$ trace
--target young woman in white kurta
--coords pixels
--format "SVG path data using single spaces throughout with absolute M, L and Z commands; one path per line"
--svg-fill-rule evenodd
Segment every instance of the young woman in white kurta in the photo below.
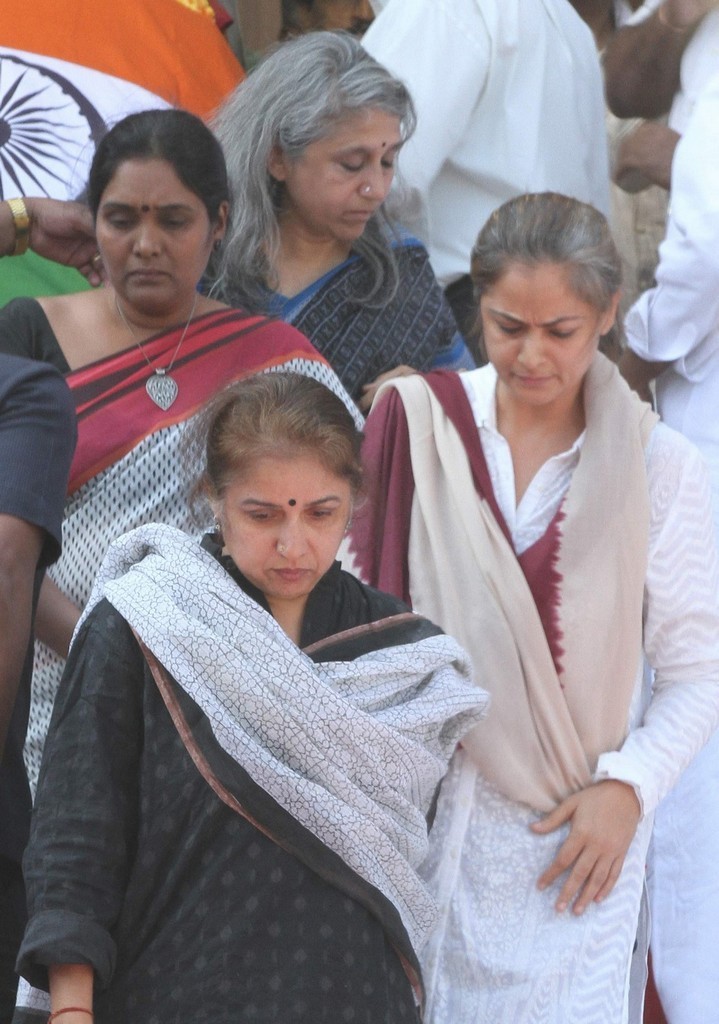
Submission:
M 414 606 L 463 641 L 493 702 L 487 721 L 466 736 L 441 791 L 425 872 L 441 904 L 440 922 L 424 953 L 430 1024 L 618 1024 L 641 1020 L 642 971 L 632 972 L 632 956 L 640 930 L 640 955 L 647 943 L 640 922 L 645 861 L 654 810 L 719 721 L 719 586 L 706 471 L 696 450 L 632 396 L 612 364 L 597 352 L 599 337 L 612 327 L 618 298 L 619 262 L 603 217 L 588 206 L 555 194 L 518 197 L 497 210 L 480 235 L 472 260 L 489 366 L 452 380 L 414 377 L 393 383 L 368 420 L 365 446 L 379 473 L 384 531 L 359 531 L 355 542 L 369 579 L 389 585 L 395 556 Z

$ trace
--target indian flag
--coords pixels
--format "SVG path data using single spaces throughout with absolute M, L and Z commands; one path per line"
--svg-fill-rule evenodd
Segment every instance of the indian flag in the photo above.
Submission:
M 207 118 L 245 74 L 218 28 L 208 0 L 1 0 L 0 5 L 0 199 L 21 195 L 45 195 L 60 199 L 75 198 L 82 193 L 95 146 L 107 129 L 127 114 L 145 109 L 177 106 Z M 78 290 L 85 282 L 78 273 L 51 264 L 30 253 L 22 258 L 4 259 L 0 265 L 0 305 L 15 295 L 35 295 Z

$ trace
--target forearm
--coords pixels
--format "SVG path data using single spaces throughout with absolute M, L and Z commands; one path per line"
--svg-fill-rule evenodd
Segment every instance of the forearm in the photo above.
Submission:
M 645 401 L 651 401 L 650 383 L 671 364 L 657 361 L 650 362 L 641 358 L 630 349 L 626 349 L 622 354 L 618 362 L 618 367 L 622 375 L 632 389 Z
M 58 587 L 49 577 L 45 577 L 40 594 L 36 616 L 36 636 L 62 658 L 66 658 L 74 630 L 80 617 L 81 611 Z
M 91 966 L 83 964 L 61 964 L 48 967 L 50 986 L 51 1013 L 56 1015 L 59 1011 L 74 1008 L 73 1012 L 62 1013 L 58 1018 L 59 1024 L 89 1024 L 92 1019 L 93 993 L 93 971 Z M 85 1009 L 90 1012 L 78 1012 Z
M 4 566 L 0 560 L 0 757 L 4 749 L 4 745 L 15 702 L 19 682 L 29 643 L 32 605 L 32 571 L 18 571 L 13 567 Z
M 42 533 L 40 529 L 12 515 L 0 514 L 0 753 L 2 752 L 22 670 L 27 651 L 31 629 L 34 577 L 42 546 Z

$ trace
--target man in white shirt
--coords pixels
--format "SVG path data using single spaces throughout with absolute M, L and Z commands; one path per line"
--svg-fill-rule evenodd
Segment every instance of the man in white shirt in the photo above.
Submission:
M 695 442 L 708 462 L 714 496 L 714 525 L 719 537 L 719 253 L 719 12 L 718 8 L 685 29 L 677 93 L 670 112 L 669 125 L 681 134 L 671 167 L 671 200 L 667 234 L 661 247 L 655 287 L 644 293 L 626 317 L 625 328 L 629 350 L 623 360 L 624 375 L 641 393 L 655 377 L 658 408 L 665 421 Z M 650 871 L 650 891 L 653 921 L 652 949 L 655 979 L 669 1024 L 716 1024 L 719 1020 L 719 972 L 716 964 L 719 945 L 719 734 L 715 734 L 657 811 Z M 672 4 L 667 0 L 658 7 L 680 36 Z M 717 4 L 703 0 L 677 0 L 674 7 L 708 8 Z M 646 40 L 662 26 L 646 21 Z
M 608 211 L 609 182 L 601 75 L 592 33 L 566 0 L 373 0 L 378 15 L 362 40 L 368 52 L 408 85 L 418 110 L 418 128 L 399 156 L 399 173 L 407 191 L 400 210 L 402 222 L 426 243 L 435 272 L 442 287 L 468 285 L 470 252 L 478 233 L 492 211 L 504 201 L 522 192 L 551 190 L 566 193 Z

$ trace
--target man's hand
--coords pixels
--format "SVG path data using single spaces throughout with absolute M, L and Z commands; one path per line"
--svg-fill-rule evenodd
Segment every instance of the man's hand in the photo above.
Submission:
M 563 912 L 571 903 L 574 914 L 581 915 L 592 901 L 599 902 L 609 895 L 619 877 L 627 851 L 635 834 L 641 813 L 639 801 L 632 786 L 616 780 L 607 780 L 591 785 L 566 799 L 542 820 L 530 826 L 537 834 L 548 834 L 565 824 L 570 823 L 570 831 L 551 865 L 538 879 L 538 888 L 545 889 L 563 874 L 567 875 L 556 903 L 557 912 Z
M 102 265 L 98 253 L 93 221 L 89 208 L 79 202 L 63 201 L 46 198 L 25 198 L 25 204 L 31 219 L 30 236 L 30 247 L 41 256 L 76 268 L 96 287 L 103 281 Z
M 670 185 L 672 160 L 680 135 L 665 125 L 645 120 L 621 139 L 616 152 L 612 178 L 618 186 L 630 193 L 637 192 L 654 184 L 669 191 Z

